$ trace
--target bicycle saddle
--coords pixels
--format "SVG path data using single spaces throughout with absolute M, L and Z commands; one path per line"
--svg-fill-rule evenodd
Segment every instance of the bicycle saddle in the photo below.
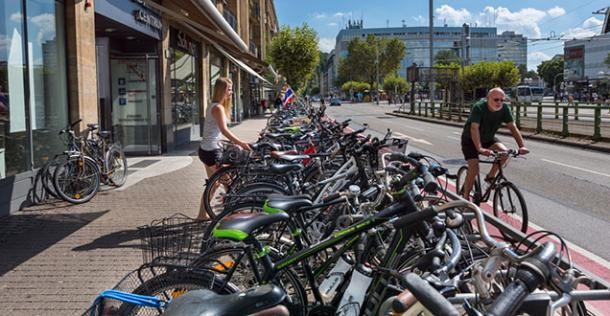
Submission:
M 276 199 L 270 196 L 265 203 L 263 207 L 263 210 L 268 213 L 288 212 L 296 209 L 302 207 L 312 206 L 313 205 L 312 201 L 306 198 L 302 198 L 284 199 L 282 198 Z
M 100 137 L 105 138 L 109 138 L 111 134 L 111 131 L 99 131 L 99 133 Z
M 240 214 L 236 214 L 236 216 L 229 216 L 222 220 L 220 222 L 213 230 L 214 237 L 224 239 L 229 239 L 237 241 L 242 241 L 248 237 L 252 232 L 258 228 L 280 221 L 288 219 L 289 215 L 284 212 L 271 214 L 263 213 Z
M 281 155 L 278 155 L 277 158 L 283 160 L 291 162 L 297 161 L 310 158 L 310 156 L 306 155 L 296 155 L 285 154 Z
M 262 285 L 242 292 L 228 295 L 220 295 L 206 289 L 194 290 L 180 296 L 171 302 L 162 316 L 218 316 L 249 315 L 277 305 L 281 303 L 285 298 L 287 294 L 278 287 L 273 285 Z
M 272 172 L 279 174 L 283 174 L 294 171 L 299 171 L 303 169 L 304 168 L 302 164 L 272 164 L 269 170 Z

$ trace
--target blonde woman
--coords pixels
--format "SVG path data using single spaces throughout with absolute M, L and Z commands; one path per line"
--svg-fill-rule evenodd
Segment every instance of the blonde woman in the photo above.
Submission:
M 222 166 L 218 163 L 223 151 L 219 143 L 222 135 L 235 144 L 246 150 L 250 150 L 249 144 L 241 140 L 230 131 L 227 126 L 227 120 L 230 120 L 231 114 L 231 97 L 233 93 L 231 80 L 227 78 L 222 77 L 218 78 L 214 86 L 211 105 L 207 108 L 204 122 L 203 137 L 198 152 L 200 160 L 204 163 L 208 179 Z M 203 220 L 210 220 L 209 216 L 204 208 L 204 200 L 202 195 L 198 219 Z

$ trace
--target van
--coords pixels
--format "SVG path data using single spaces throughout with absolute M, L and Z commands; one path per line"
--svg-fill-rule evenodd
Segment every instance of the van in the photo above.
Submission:
M 542 102 L 544 94 L 544 88 L 540 87 L 522 86 L 518 86 L 516 89 L 516 97 L 519 102 L 526 102 L 533 103 Z

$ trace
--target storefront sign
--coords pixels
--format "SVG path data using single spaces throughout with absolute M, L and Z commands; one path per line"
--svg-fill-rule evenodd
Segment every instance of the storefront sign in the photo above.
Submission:
M 181 48 L 191 53 L 191 55 L 196 55 L 196 44 L 192 41 L 190 39 L 184 32 L 180 31 L 177 32 L 177 36 L 176 43 L 177 47 Z
M 150 13 L 147 12 L 143 10 L 136 10 L 135 13 L 135 18 L 136 20 L 144 23 L 153 28 L 157 30 L 161 30 L 162 28 L 162 23 L 160 19 Z

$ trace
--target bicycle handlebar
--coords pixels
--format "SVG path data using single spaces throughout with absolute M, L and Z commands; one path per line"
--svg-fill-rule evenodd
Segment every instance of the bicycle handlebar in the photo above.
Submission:
M 414 295 L 417 300 L 434 315 L 460 315 L 452 304 L 427 282 L 414 273 L 410 273 L 405 276 L 406 286 L 409 292 Z M 408 297 L 408 292 L 402 292 L 392 303 L 392 307 L 395 312 L 403 312 L 407 310 L 408 306 L 405 306 L 404 298 Z

